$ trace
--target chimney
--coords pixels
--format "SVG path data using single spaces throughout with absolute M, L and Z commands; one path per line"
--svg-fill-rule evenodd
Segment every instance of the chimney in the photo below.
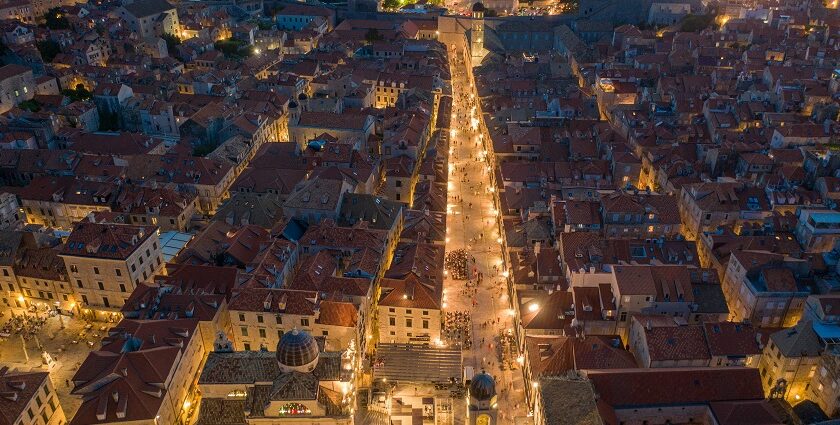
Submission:
M 645 326 L 646 330 L 651 331 L 652 329 L 652 324 L 650 320 L 651 319 L 648 319 Z
M 128 397 L 123 397 L 118 401 L 117 405 L 116 416 L 117 418 L 121 419 L 125 418 L 127 411 Z
M 108 397 L 100 397 L 98 403 L 96 411 L 96 419 L 103 422 L 106 418 L 108 401 Z
M 264 300 L 263 304 L 264 308 L 265 311 L 269 311 L 271 309 L 271 305 L 272 297 L 271 293 L 269 293 Z

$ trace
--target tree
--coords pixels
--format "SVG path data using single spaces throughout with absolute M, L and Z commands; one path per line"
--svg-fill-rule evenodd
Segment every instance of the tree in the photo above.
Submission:
M 37 112 L 41 109 L 40 105 L 36 100 L 32 99 L 18 103 L 18 107 L 21 109 L 28 110 L 33 112 Z
M 162 33 L 161 37 L 166 43 L 167 47 L 167 51 L 171 53 L 174 51 L 175 46 L 180 45 L 182 41 L 180 38 L 173 34 L 167 33 Z
M 68 20 L 62 13 L 61 8 L 56 7 L 48 10 L 48 11 L 44 16 L 45 22 L 46 20 L 45 26 L 50 29 L 56 30 L 63 29 L 70 29 L 70 24 Z
M 194 146 L 193 151 L 193 156 L 203 157 L 209 154 L 215 150 L 216 146 L 208 143 L 205 143 Z
M 384 9 L 398 9 L 400 6 L 400 1 L 398 0 L 383 0 L 383 1 L 382 5 Z
M 693 15 L 689 14 L 684 17 L 680 24 L 680 30 L 684 32 L 699 32 L 707 28 L 714 23 L 714 15 Z
M 266 20 L 265 19 L 257 21 L 257 25 L 260 31 L 261 30 L 269 30 L 273 28 L 274 28 L 274 22 L 270 20 Z
M 62 91 L 62 94 L 70 98 L 72 102 L 78 101 L 82 101 L 87 100 L 92 98 L 92 93 L 88 90 L 82 84 L 78 84 L 75 89 L 66 89 Z
M 215 49 L 220 51 L 227 57 L 231 59 L 240 59 L 251 56 L 255 51 L 243 41 L 234 39 L 218 40 L 214 44 Z
M 58 43 L 52 40 L 49 39 L 36 42 L 36 46 L 44 62 L 48 63 L 52 61 L 61 51 L 60 47 Z
M 365 40 L 370 44 L 371 44 L 376 41 L 379 41 L 383 39 L 383 36 L 379 33 L 377 29 L 373 28 L 371 28 L 366 32 L 365 36 Z

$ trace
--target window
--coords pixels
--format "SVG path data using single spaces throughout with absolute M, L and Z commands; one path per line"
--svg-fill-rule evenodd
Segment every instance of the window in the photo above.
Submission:
M 407 309 L 406 312 L 406 314 L 412 314 L 412 310 L 411 309 Z
M 307 318 L 301 318 L 301 326 L 308 327 L 309 325 L 309 319 Z
M 396 320 L 395 317 L 390 317 L 389 320 L 389 325 L 392 326 L 396 326 L 395 321 Z
M 278 339 L 281 339 L 284 333 L 284 331 L 282 330 L 277 330 Z
M 250 351 L 250 344 L 248 343 L 244 343 L 243 346 L 244 346 L 244 350 L 246 351 Z
M 83 288 L 83 284 L 81 280 L 77 279 L 76 281 L 78 289 L 79 288 Z
M 86 296 L 87 295 L 81 295 L 82 299 L 84 305 L 87 305 L 88 304 L 88 300 Z
M 422 321 L 422 328 L 425 329 L 429 329 L 429 321 L 425 319 L 423 320 Z
M 36 403 L 39 408 L 41 407 L 43 402 L 40 396 L 36 394 L 35 399 Z
M 282 324 L 282 316 L 278 314 L 278 315 L 275 316 L 276 322 L 276 324 Z
M 395 313 L 395 308 L 389 308 L 389 312 L 391 313 Z
M 110 307 L 110 305 L 109 301 L 107 297 L 103 297 L 103 305 L 106 307 Z
M 411 318 L 406 318 L 406 327 L 413 327 L 413 322 Z
M 266 333 L 265 329 L 260 328 L 258 331 L 261 338 L 265 338 L 266 337 Z
M 7 269 L 3 269 L 3 275 L 5 276 L 9 276 L 8 270 Z
M 126 289 L 125 284 L 120 283 L 119 285 L 121 293 L 122 292 L 126 292 Z
M 120 277 L 121 275 L 121 270 L 119 269 L 115 269 L 115 272 L 116 276 Z
M 98 275 L 99 274 L 100 274 L 98 267 L 93 267 L 93 269 L 94 273 Z
M 248 328 L 245 326 L 241 326 L 240 328 L 241 334 L 242 336 L 247 337 L 248 335 Z
M 395 182 L 396 187 L 402 187 L 402 181 L 398 179 Z
M 239 321 L 244 322 L 245 320 L 245 315 L 244 313 L 240 313 L 239 316 Z
M 131 271 L 134 272 L 136 271 L 136 264 L 132 264 L 131 267 Z
M 144 262 L 142 255 L 141 257 L 138 257 L 139 261 L 139 262 L 141 265 L 145 263 Z
M 104 286 L 103 282 L 99 281 L 101 282 L 97 282 L 98 287 L 100 290 L 104 290 Z
M 422 313 L 422 315 L 426 316 L 430 314 L 429 313 L 428 310 L 423 310 Z
M 145 252 L 147 257 L 150 257 L 150 253 L 149 248 L 148 250 L 147 248 Z

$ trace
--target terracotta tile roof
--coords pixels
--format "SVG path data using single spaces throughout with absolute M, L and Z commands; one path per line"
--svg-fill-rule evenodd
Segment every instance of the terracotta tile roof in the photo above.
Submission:
M 148 321 L 124 320 L 109 331 L 102 348 L 89 354 L 72 378 L 74 387 L 71 393 L 83 396 L 84 401 L 70 423 L 74 425 L 90 424 L 103 422 L 136 421 L 153 421 L 167 395 L 167 381 L 178 366 L 184 351 L 195 334 L 198 322 L 195 318 L 174 320 L 156 320 Z
M 302 248 L 303 246 L 337 249 L 344 250 L 369 248 L 381 253 L 384 252 L 387 235 L 387 231 L 370 229 L 362 226 L 346 227 L 337 226 L 333 220 L 325 219 L 319 223 L 309 227 L 304 235 L 298 240 Z
M 308 316 L 315 316 L 318 296 L 317 292 L 262 288 L 249 288 L 236 291 L 232 297 L 228 307 L 229 311 L 241 311 L 275 313 L 279 313 Z
M 229 233 L 227 239 L 223 245 L 225 254 L 233 259 L 238 263 L 242 265 L 249 264 L 255 259 L 257 255 L 269 246 L 271 242 L 271 237 L 268 231 L 260 226 L 252 225 L 247 225 L 241 227 L 231 234 Z
M 713 402 L 709 405 L 718 425 L 781 425 L 785 423 L 779 415 L 769 403 L 767 400 L 751 400 L 747 401 L 731 401 Z
M 18 424 L 17 419 L 23 416 L 26 409 L 40 388 L 49 377 L 49 372 L 9 372 L 8 366 L 3 366 L 0 370 L 0 405 L 0 424 L 5 425 Z
M 353 328 L 357 325 L 359 313 L 355 305 L 347 302 L 323 301 L 320 304 L 320 312 L 317 322 L 321 324 Z
M 692 279 L 691 274 L 687 266 L 672 265 L 636 266 L 617 265 L 613 267 L 616 283 L 620 296 L 627 295 L 649 295 L 655 297 L 656 301 L 676 301 L 693 302 L 694 298 L 691 288 Z
M 16 276 L 38 279 L 47 279 L 57 281 L 68 281 L 64 260 L 58 256 L 59 251 L 55 248 L 51 247 L 41 247 L 39 248 L 27 249 L 22 254 L 14 266 L 14 272 Z
M 645 341 L 648 348 L 649 357 L 652 362 L 665 361 L 709 360 L 711 357 L 702 325 L 672 326 L 653 326 L 649 328 L 643 323 L 645 335 Z
M 764 397 L 758 369 L 750 368 L 733 367 L 726 368 L 626 369 L 622 370 L 590 371 L 586 373 L 587 378 L 592 382 L 601 401 L 612 408 L 631 408 L 635 406 L 702 404 L 721 401 L 746 400 L 762 400 Z
M 768 291 L 779 292 L 793 292 L 797 291 L 797 282 L 792 271 L 786 268 L 766 268 L 761 270 L 761 278 L 766 283 Z
M 339 114 L 328 112 L 304 111 L 300 115 L 298 126 L 302 126 L 329 129 L 340 129 L 363 130 L 371 115 L 360 113 L 346 113 Z
M 443 279 L 444 247 L 437 245 L 422 243 L 400 243 L 395 249 L 390 267 L 385 273 L 385 278 L 397 279 L 404 278 L 410 274 L 413 273 L 422 279 L 442 283 Z
M 69 141 L 70 148 L 79 152 L 87 152 L 97 154 L 126 155 L 133 155 L 149 153 L 158 147 L 163 141 L 159 139 L 139 133 L 120 132 L 114 133 L 96 132 L 94 133 L 81 133 L 76 137 Z
M 446 218 L 446 213 L 442 212 L 411 210 L 405 210 L 403 229 L 400 238 L 420 242 L 442 242 L 445 240 Z
M 379 301 L 379 306 L 390 307 L 415 308 L 421 309 L 440 310 L 442 301 L 442 285 L 438 284 L 436 285 L 425 283 L 413 273 L 403 278 L 399 279 L 381 278 L 381 290 L 382 294 Z
M 328 250 L 321 250 L 314 254 L 304 256 L 299 260 L 299 264 L 294 277 L 288 286 L 292 289 L 304 290 L 311 291 L 319 291 L 324 280 L 328 277 L 335 276 L 338 266 L 338 259 L 341 253 Z
M 742 356 L 757 355 L 762 353 L 762 347 L 757 330 L 750 325 L 730 322 L 722 322 L 718 323 L 704 323 L 703 326 L 710 353 L 714 356 Z
M 545 293 L 521 304 L 520 306 L 522 326 L 526 329 L 548 329 L 565 331 L 571 327 L 571 323 L 574 318 L 572 306 L 573 302 L 573 297 L 571 292 L 563 291 L 556 291 L 550 294 Z
M 601 224 L 601 219 L 598 202 L 587 201 L 568 200 L 561 204 L 566 208 L 563 208 L 565 223 L 574 226 L 580 224 L 589 226 L 590 225 L 597 225 Z
M 118 259 L 126 259 L 143 243 L 149 238 L 153 236 L 157 238 L 156 234 L 157 228 L 153 226 L 141 226 L 107 223 L 94 223 L 82 221 L 76 224 L 61 251 L 61 255 Z
M 191 264 L 216 264 L 215 256 L 219 253 L 223 251 L 223 244 L 226 243 L 229 234 L 233 234 L 237 228 L 222 221 L 211 221 L 207 226 L 193 237 L 184 248 L 171 262 L 178 264 L 184 263 Z

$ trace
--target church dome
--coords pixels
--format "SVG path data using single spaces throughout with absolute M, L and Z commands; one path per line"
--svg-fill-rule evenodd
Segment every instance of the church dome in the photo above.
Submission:
M 474 4 L 473 3 L 472 10 L 474 12 L 485 12 L 485 7 L 482 2 L 478 2 Z
M 471 397 L 479 401 L 487 401 L 492 399 L 496 394 L 494 378 L 490 375 L 483 371 L 482 372 L 474 376 L 470 384 L 470 397 Z
M 288 105 L 288 106 L 290 109 L 295 108 L 297 108 L 298 104 L 298 103 L 293 100 L 291 100 Z
M 277 346 L 276 357 L 281 368 L 284 372 L 293 371 L 308 372 L 314 369 L 319 357 L 319 348 L 316 340 L 307 332 L 295 329 L 292 331 L 284 334 L 281 338 Z

